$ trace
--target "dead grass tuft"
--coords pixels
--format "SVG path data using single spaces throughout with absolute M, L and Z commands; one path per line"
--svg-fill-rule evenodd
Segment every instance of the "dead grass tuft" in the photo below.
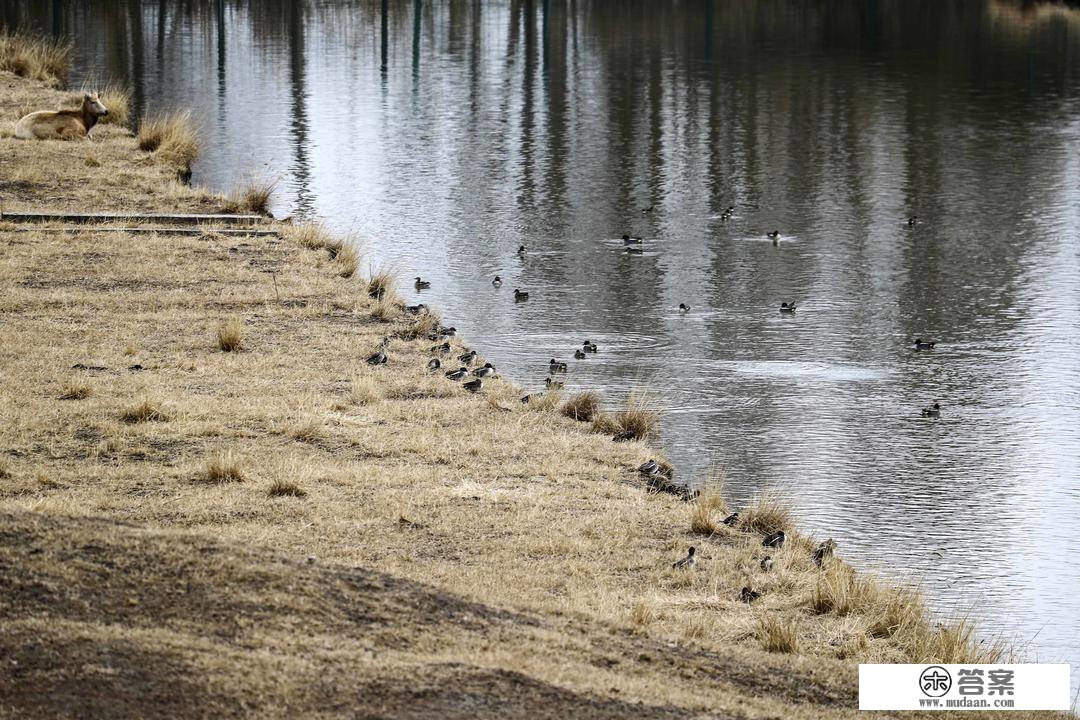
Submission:
M 101 124 L 110 124 L 122 127 L 127 127 L 130 121 L 130 91 L 125 87 L 113 82 L 98 90 L 98 97 L 108 110 L 108 114 L 100 119 Z M 81 93 L 77 98 L 80 104 L 82 100 Z
M 709 487 L 693 504 L 691 508 L 691 532 L 702 535 L 712 535 L 721 531 L 722 524 L 716 520 L 716 515 L 723 516 L 727 514 L 726 504 L 720 494 Z
M 314 250 L 328 249 L 337 242 L 329 231 L 321 222 L 308 222 L 286 228 L 286 235 L 294 240 L 307 249 Z
M 763 647 L 767 652 L 773 652 L 793 654 L 798 652 L 799 648 L 798 622 L 796 618 L 790 617 L 783 618 L 772 615 L 764 615 L 760 618 L 757 635 Z
M 9 462 L 5 459 L 0 459 L 0 479 L 8 479 L 12 477 L 12 475 Z
M 357 405 L 372 405 L 378 403 L 382 398 L 382 393 L 380 388 L 380 384 L 375 378 L 369 377 L 355 377 L 351 380 L 348 398 L 351 403 Z
M 164 410 L 161 403 L 147 399 L 144 399 L 138 403 L 128 407 L 122 411 L 120 417 L 123 422 L 131 424 L 146 422 L 164 422 L 170 420 L 170 416 Z
M 139 149 L 145 151 L 154 153 L 177 168 L 180 173 L 190 173 L 191 166 L 198 154 L 199 148 L 198 132 L 191 111 L 186 110 L 167 114 L 159 115 L 144 119 L 140 124 L 137 136 Z
M 381 268 L 373 272 L 367 283 L 367 292 L 369 296 L 375 299 L 381 299 L 389 293 L 393 292 L 395 284 L 395 277 L 393 272 L 385 268 Z
M 269 208 L 273 193 L 278 183 L 278 179 L 261 179 L 253 178 L 237 186 L 224 199 L 222 206 L 223 211 L 227 213 L 251 213 L 269 215 Z
M 966 618 L 928 632 L 914 632 L 910 645 L 909 655 L 912 662 L 928 662 L 950 664 L 987 664 L 1001 662 L 1006 655 L 1006 647 L 1000 639 L 985 641 L 976 640 L 974 626 Z
M 659 415 L 649 397 L 645 394 L 634 391 L 630 394 L 624 409 L 611 414 L 601 414 L 596 416 L 593 421 L 593 431 L 602 434 L 623 435 L 624 439 L 637 440 L 644 440 L 653 436 L 656 430 L 659 419 Z
M 768 534 L 783 530 L 790 535 L 793 525 L 794 517 L 790 506 L 783 496 L 777 493 L 770 492 L 754 499 L 740 515 L 740 525 L 745 531 Z
M 312 415 L 301 415 L 293 424 L 289 426 L 287 433 L 293 439 L 304 442 L 312 442 L 322 437 L 325 428 L 323 422 L 319 417 Z
M 631 625 L 638 628 L 644 628 L 654 623 L 658 618 L 657 612 L 652 604 L 644 601 L 637 601 L 632 606 L 629 615 L 629 620 Z
M 433 333 L 437 332 L 441 324 L 441 319 L 437 314 L 429 312 L 417 316 L 409 322 L 405 328 L 398 333 L 398 337 L 407 340 L 427 339 Z M 401 309 L 395 303 L 395 316 L 400 315 Z M 378 319 L 385 319 L 381 316 L 376 314 L 378 307 L 371 314 Z M 381 306 L 383 301 L 379 301 Z
M 359 265 L 359 254 L 354 244 L 348 243 L 343 243 L 335 255 L 334 260 L 337 266 L 337 275 L 343 278 L 350 278 L 355 275 Z
M 73 381 L 69 381 L 63 387 L 58 399 L 65 400 L 80 400 L 88 398 L 92 395 L 92 388 L 87 382 Z
M 225 352 L 238 352 L 244 349 L 243 344 L 243 326 L 240 320 L 236 318 L 230 318 L 219 325 L 217 329 L 217 340 L 219 349 Z
M 394 321 L 403 313 L 400 304 L 393 299 L 385 296 L 376 302 L 371 310 L 371 317 L 376 320 L 389 323 Z M 410 338 L 408 333 L 400 333 L 399 336 L 408 339 L 416 339 L 423 336 L 419 335 Z
M 208 459 L 204 475 L 205 481 L 213 483 L 242 482 L 244 478 L 242 466 L 239 460 L 235 458 L 231 450 L 216 453 Z
M 8 71 L 20 76 L 56 85 L 65 78 L 68 70 L 71 47 L 68 43 L 19 32 L 0 31 L 0 70 Z
M 271 497 L 290 497 L 301 498 L 306 497 L 307 493 L 304 489 L 294 482 L 285 480 L 276 480 L 267 488 L 267 494 Z
M 560 412 L 565 416 L 574 420 L 586 422 L 591 422 L 599 411 L 600 401 L 599 395 L 591 391 L 584 391 L 573 396 L 566 401 L 562 406 Z

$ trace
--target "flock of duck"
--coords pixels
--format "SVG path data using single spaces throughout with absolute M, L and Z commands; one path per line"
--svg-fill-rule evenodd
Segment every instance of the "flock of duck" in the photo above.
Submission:
M 835 553 L 837 545 L 833 539 L 829 538 L 818 545 L 812 555 L 812 559 L 816 566 L 820 568 L 824 566 L 825 561 Z M 762 541 L 762 547 L 774 550 L 779 550 L 785 545 L 786 535 L 782 529 L 766 535 Z M 687 555 L 672 564 L 672 569 L 683 570 L 689 570 L 694 569 L 697 562 L 697 554 L 695 546 L 689 546 Z M 749 586 L 744 586 L 739 593 L 739 599 L 745 603 L 751 603 L 761 597 L 762 593 L 754 590 Z M 760 559 L 759 566 L 760 570 L 765 573 L 771 572 L 774 566 L 774 561 L 772 555 L 766 555 Z M 740 517 L 738 512 L 734 512 L 723 520 L 724 526 L 733 527 L 737 525 Z
M 445 377 L 454 381 L 461 381 L 470 375 L 475 376 L 463 384 L 463 388 L 471 392 L 479 392 L 483 386 L 482 379 L 496 375 L 496 369 L 489 363 L 474 369 L 470 369 L 477 356 L 475 351 L 467 351 L 457 358 L 463 363 L 460 367 L 444 372 Z M 545 380 L 545 386 L 549 389 L 562 389 L 564 381 L 555 380 L 551 376 L 568 372 L 567 364 L 552 358 L 549 364 L 549 375 Z M 623 234 L 621 239 L 628 253 L 639 254 L 644 252 L 644 241 L 643 237 Z M 585 360 L 589 354 L 598 352 L 597 345 L 586 339 L 580 348 L 575 349 L 573 355 L 575 360 Z M 783 315 L 796 315 L 798 305 L 793 301 L 785 301 L 780 303 L 779 312 Z M 939 418 L 941 409 L 938 402 L 921 410 L 921 417 Z M 916 338 L 913 345 L 915 351 L 932 350 L 937 343 Z M 454 335 L 455 329 L 442 327 L 428 337 L 435 340 Z M 513 292 L 514 303 L 526 302 L 530 296 L 528 291 L 516 287 Z M 414 280 L 414 288 L 418 291 L 431 289 L 431 282 L 417 275 Z M 385 362 L 385 346 L 368 359 L 368 363 L 375 365 Z M 451 350 L 450 344 L 446 342 L 431 348 L 431 352 L 440 355 L 448 355 Z M 779 246 L 782 236 L 777 229 L 765 234 L 774 246 Z M 736 206 L 728 206 L 721 212 L 720 219 L 725 222 L 731 219 Z M 442 362 L 435 356 L 428 364 L 429 371 L 435 372 L 442 368 Z M 405 307 L 409 313 L 418 314 L 427 310 L 424 304 Z M 678 307 L 679 313 L 685 315 L 691 313 L 691 306 L 681 302 Z M 490 283 L 497 289 L 504 285 L 501 276 L 495 275 Z M 522 243 L 516 252 L 519 257 L 526 257 L 529 249 Z M 911 216 L 905 221 L 909 227 L 920 223 L 918 216 Z M 651 206 L 640 210 L 644 214 L 651 214 L 655 208 Z M 521 402 L 529 402 L 533 395 L 525 395 Z

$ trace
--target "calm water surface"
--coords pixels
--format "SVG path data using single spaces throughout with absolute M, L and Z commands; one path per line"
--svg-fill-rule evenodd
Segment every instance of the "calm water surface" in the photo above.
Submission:
M 371 261 L 432 279 L 432 290 L 405 295 L 437 307 L 507 375 L 529 388 L 540 388 L 551 356 L 570 362 L 569 386 L 598 389 L 612 406 L 636 388 L 649 388 L 664 411 L 662 445 L 687 479 L 721 467 L 735 504 L 768 489 L 790 492 L 806 530 L 837 539 L 845 557 L 924 586 L 938 612 L 973 614 L 985 630 L 1023 643 L 1035 658 L 1080 661 L 1080 303 L 1080 12 L 1039 6 L 1024 12 L 1005 2 L 838 2 L 394 2 L 385 13 L 379 2 L 0 2 L 0 19 L 77 37 L 75 83 L 121 77 L 132 84 L 138 108 L 191 107 L 203 123 L 205 148 L 193 181 L 223 190 L 250 176 L 280 178 L 274 211 L 319 217 L 360 237 Z M 645 236 L 644 254 L 628 256 L 617 239 L 625 232 Z M 600 345 L 600 353 L 578 362 L 570 356 L 586 337 Z M 937 400 L 945 407 L 938 422 L 919 418 L 919 408 Z M 916 336 L 939 341 L 932 353 L 909 349 Z M 785 299 L 800 303 L 796 317 L 778 315 Z M 512 303 L 515 286 L 532 292 L 528 303 Z M 774 228 L 784 235 L 778 248 L 764 237 Z

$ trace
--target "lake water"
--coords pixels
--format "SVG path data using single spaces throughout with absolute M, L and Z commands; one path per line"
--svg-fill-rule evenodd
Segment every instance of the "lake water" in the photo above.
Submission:
M 315 216 L 362 239 L 369 261 L 432 280 L 432 290 L 404 295 L 433 305 L 508 376 L 528 388 L 541 388 L 551 356 L 570 362 L 569 386 L 597 389 L 614 406 L 633 389 L 647 388 L 664 412 L 661 444 L 685 479 L 722 468 L 735 503 L 772 488 L 789 493 L 807 530 L 838 539 L 842 554 L 860 565 L 923 584 L 937 612 L 970 614 L 1042 660 L 1080 660 L 1080 90 L 1080 9 L 986 1 L 938 3 L 878 0 L 835 2 L 391 2 L 277 2 L 0 0 L 0 20 L 76 37 L 74 84 L 120 77 L 131 83 L 139 110 L 188 106 L 202 121 L 205 147 L 193 181 L 223 190 L 248 177 L 279 178 L 274 213 Z M 643 254 L 627 254 L 618 239 L 624 232 L 645 237 Z M 572 352 L 588 337 L 600 353 L 575 362 Z M 920 408 L 937 401 L 944 407 L 939 421 L 920 418 Z M 915 353 L 910 344 L 917 336 L 938 341 L 934 351 Z M 799 303 L 794 317 L 777 312 L 782 300 Z M 515 286 L 531 292 L 528 303 L 512 303 Z M 777 247 L 764 236 L 775 228 L 783 235 Z

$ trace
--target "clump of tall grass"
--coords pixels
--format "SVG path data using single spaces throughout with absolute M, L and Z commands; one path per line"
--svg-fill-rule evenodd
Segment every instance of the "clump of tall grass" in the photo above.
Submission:
M 337 266 L 337 275 L 343 278 L 350 278 L 355 275 L 359 265 L 359 255 L 358 251 L 354 245 L 350 243 L 344 243 L 333 258 Z
M 354 377 L 350 383 L 350 390 L 348 398 L 351 403 L 358 405 L 371 405 L 379 402 L 382 398 L 382 393 L 380 389 L 380 385 L 373 378 L 367 377 Z
M 307 493 L 304 489 L 294 482 L 286 480 L 274 480 L 268 488 L 266 493 L 271 497 L 290 497 L 301 498 L 306 497 Z
M 726 505 L 720 493 L 712 488 L 707 488 L 692 505 L 690 513 L 691 519 L 691 533 L 703 535 L 712 535 L 718 533 L 722 526 L 716 519 L 716 515 L 726 515 L 727 511 Z
M 167 421 L 171 418 L 159 402 L 154 401 L 145 399 L 124 409 L 119 417 L 126 423 L 132 424 L 144 422 L 163 422 Z
M 798 622 L 794 617 L 782 618 L 770 615 L 764 615 L 760 618 L 757 634 L 762 646 L 766 651 L 791 654 L 797 653 L 799 648 Z
M 584 391 L 571 397 L 562 405 L 560 412 L 565 416 L 571 419 L 584 422 L 591 422 L 599 411 L 600 399 L 596 393 L 591 391 Z
M 370 297 L 378 300 L 392 292 L 395 284 L 395 278 L 393 273 L 385 267 L 373 272 L 367 283 L 366 291 Z
M 427 339 L 432 333 L 436 333 L 441 326 L 441 319 L 437 313 L 428 312 L 417 316 L 397 333 L 399 338 L 407 340 Z M 378 319 L 389 319 L 375 313 L 380 309 L 377 305 L 372 314 Z M 400 307 L 394 302 L 395 315 L 400 312 Z M 385 301 L 380 301 L 380 305 Z
M 779 494 L 770 492 L 756 498 L 740 514 L 740 524 L 743 530 L 765 534 L 770 534 L 782 529 L 790 534 L 794 519 L 793 513 L 789 504 Z
M 219 349 L 225 352 L 238 352 L 243 350 L 243 326 L 239 319 L 235 318 L 230 318 L 219 325 L 216 332 L 217 336 L 217 341 Z
M 92 395 L 92 388 L 88 383 L 76 381 L 69 381 L 63 387 L 58 399 L 65 400 L 80 400 L 88 398 Z
M 10 470 L 10 466 L 9 462 L 5 459 L 0 459 L 0 479 L 9 479 L 12 475 Z
M 630 623 L 637 628 L 644 628 L 654 623 L 658 618 L 658 614 L 652 604 L 643 601 L 639 601 L 634 603 L 630 610 L 629 617 Z
M 265 215 L 269 214 L 269 207 L 272 196 L 277 184 L 277 179 L 261 179 L 253 178 L 236 186 L 224 199 L 222 203 L 223 210 L 228 213 L 255 213 Z
M 208 459 L 203 478 L 209 483 L 241 482 L 245 479 L 241 463 L 233 454 L 231 450 L 216 453 Z
M 306 222 L 292 227 L 287 231 L 287 235 L 309 250 L 316 250 L 327 249 L 337 242 L 330 232 L 321 222 Z
M 35 80 L 57 84 L 67 76 L 71 47 L 68 43 L 18 32 L 0 31 L 0 70 L 8 71 L 20 76 Z
M 649 438 L 655 433 L 659 419 L 659 415 L 646 395 L 635 392 L 628 397 L 625 409 L 609 414 L 597 414 L 593 421 L 593 431 L 603 434 L 619 435 L 628 440 L 641 440 Z
M 128 127 L 130 120 L 130 91 L 125 87 L 111 82 L 99 91 L 99 98 L 108 110 L 108 114 L 100 119 L 103 124 L 113 124 L 122 127 Z
M 180 173 L 189 173 L 191 166 L 198 154 L 199 148 L 198 132 L 190 110 L 182 111 L 145 118 L 140 124 L 137 139 L 140 150 L 154 153 L 177 168 Z

